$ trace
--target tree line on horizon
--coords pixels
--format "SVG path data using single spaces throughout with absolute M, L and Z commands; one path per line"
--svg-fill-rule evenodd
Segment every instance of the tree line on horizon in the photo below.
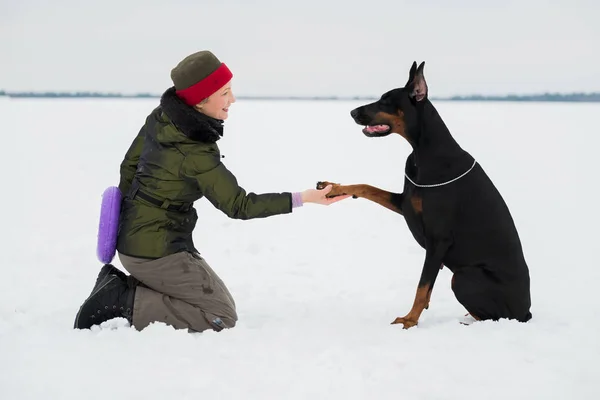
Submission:
M 505 95 L 467 95 L 433 98 L 431 100 L 464 101 L 555 101 L 578 102 L 600 102 L 600 92 L 584 93 L 576 92 L 578 93 L 550 93 L 517 95 L 513 94 Z M 4 90 L 0 90 L 0 96 L 4 96 L 14 98 L 159 98 L 160 95 L 149 93 L 138 93 L 134 94 L 91 92 L 9 92 Z M 236 96 L 241 99 L 286 100 L 373 100 L 378 97 L 362 96 L 350 96 L 346 97 L 338 96 Z

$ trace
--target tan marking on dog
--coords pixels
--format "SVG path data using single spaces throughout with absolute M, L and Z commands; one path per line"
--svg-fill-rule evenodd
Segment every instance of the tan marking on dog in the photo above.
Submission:
M 323 189 L 329 185 L 332 185 L 332 190 L 325 196 L 328 198 L 345 195 L 349 195 L 355 198 L 363 198 L 377 203 L 394 212 L 402 214 L 402 212 L 398 204 L 394 203 L 393 198 L 394 194 L 390 192 L 366 184 L 342 185 L 325 181 L 319 181 L 315 187 L 320 190 Z
M 419 214 L 422 213 L 423 210 L 422 205 L 422 199 L 421 197 L 417 195 L 414 195 L 410 198 L 411 204 L 415 212 Z
M 408 138 L 405 129 L 404 113 L 399 109 L 397 114 L 392 114 L 381 112 L 376 113 L 373 119 L 375 121 L 377 121 L 377 124 L 385 124 L 389 125 L 391 129 L 390 132 L 399 134 L 407 140 Z
M 407 315 L 403 317 L 398 317 L 390 324 L 403 324 L 403 328 L 406 329 L 417 325 L 420 316 L 423 311 L 428 305 L 431 294 L 431 286 L 429 283 L 417 288 L 417 289 L 413 306 Z
M 425 310 L 429 309 L 429 307 L 431 299 L 432 290 L 431 289 L 428 293 L 426 301 L 426 304 L 424 308 Z
M 477 321 L 481 321 L 481 319 L 472 313 L 470 312 L 466 315 L 471 315 L 471 317 L 472 317 Z

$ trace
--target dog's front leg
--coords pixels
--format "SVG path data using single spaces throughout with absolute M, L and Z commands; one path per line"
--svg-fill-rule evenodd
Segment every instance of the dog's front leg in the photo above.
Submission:
M 428 308 L 432 290 L 436 279 L 438 275 L 443 258 L 450 245 L 450 240 L 444 240 L 433 243 L 428 243 L 424 265 L 416 293 L 412 308 L 406 316 L 396 318 L 391 324 L 403 324 L 403 328 L 407 329 L 418 324 L 420 316 L 424 309 Z
M 317 189 L 322 189 L 329 185 L 332 185 L 332 189 L 326 197 L 335 197 L 345 195 L 350 195 L 354 198 L 364 198 L 374 202 L 402 215 L 402 208 L 403 194 L 389 192 L 366 184 L 348 185 L 342 185 L 323 181 L 317 183 Z

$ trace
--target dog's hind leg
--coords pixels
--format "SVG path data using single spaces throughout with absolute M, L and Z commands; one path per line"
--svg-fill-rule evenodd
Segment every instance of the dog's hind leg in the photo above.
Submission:
M 502 302 L 499 302 L 493 286 L 480 268 L 471 268 L 467 267 L 454 273 L 451 282 L 451 287 L 457 300 L 468 312 L 471 316 L 477 320 L 489 320 L 487 319 L 497 320 L 502 312 L 498 308 Z
M 407 329 L 418 324 L 420 316 L 424 309 L 428 308 L 430 299 L 434 284 L 438 275 L 443 258 L 451 244 L 451 240 L 442 240 L 435 243 L 428 243 L 424 265 L 412 308 L 406 316 L 396 318 L 391 324 L 403 324 L 404 329 Z
M 393 193 L 368 185 L 363 184 L 351 185 L 341 185 L 323 181 L 317 183 L 317 189 L 322 189 L 329 185 L 333 186 L 332 190 L 326 197 L 335 197 L 345 195 L 350 195 L 354 198 L 364 198 L 374 202 L 402 215 L 402 208 L 403 194 Z
M 476 320 L 498 320 L 502 318 L 515 319 L 524 322 L 531 318 L 529 311 L 529 297 L 524 295 L 514 284 L 501 283 L 482 268 L 465 267 L 456 271 L 453 277 L 451 286 L 456 298 Z

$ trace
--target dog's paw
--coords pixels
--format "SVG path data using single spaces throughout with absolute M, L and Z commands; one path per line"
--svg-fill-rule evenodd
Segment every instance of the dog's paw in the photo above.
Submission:
M 340 184 L 333 183 L 326 181 L 318 181 L 316 185 L 316 189 L 320 190 L 324 189 L 328 186 L 330 185 L 334 187 L 334 188 Z
M 327 194 L 326 198 L 330 198 L 344 195 L 346 193 L 344 193 L 340 190 L 341 186 L 339 183 L 333 183 L 325 181 L 320 181 L 318 182 L 317 183 L 317 188 L 318 190 L 322 190 L 326 188 L 327 186 L 331 185 L 331 191 Z
M 413 318 L 405 317 L 398 317 L 391 323 L 392 325 L 397 324 L 403 324 L 403 329 L 408 329 L 418 324 L 418 321 L 411 319 Z
M 318 181 L 316 187 L 319 190 L 325 189 L 326 187 L 330 185 L 332 186 L 332 190 L 326 195 L 327 198 L 331 198 L 346 195 L 344 188 L 342 185 L 336 183 L 332 183 L 327 181 Z

